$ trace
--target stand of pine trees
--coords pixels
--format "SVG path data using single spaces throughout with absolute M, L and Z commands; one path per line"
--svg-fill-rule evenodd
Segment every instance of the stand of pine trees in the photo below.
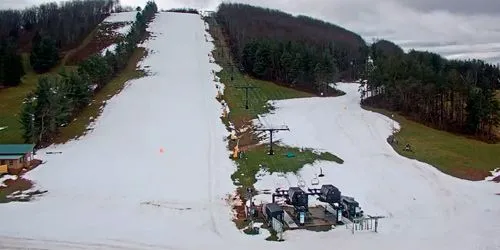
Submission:
M 21 57 L 17 51 L 17 44 L 12 38 L 0 40 L 0 86 L 11 87 L 19 85 L 21 81 L 22 76 L 25 74 L 23 66 Z
M 327 84 L 332 83 L 337 75 L 338 70 L 333 60 L 330 59 L 333 57 L 333 49 L 329 48 L 324 51 L 317 48 L 311 48 L 302 43 L 290 42 L 285 43 L 275 40 L 256 40 L 246 44 L 242 53 L 241 61 L 244 71 L 253 76 L 260 79 L 286 83 L 292 86 L 300 86 L 320 92 L 326 92 L 328 88 Z
M 407 54 L 399 52 L 395 53 L 385 53 L 380 50 L 372 49 L 372 55 L 375 64 L 368 68 L 367 90 L 362 92 L 362 103 L 374 107 L 380 107 L 400 112 L 416 120 L 439 129 L 455 132 L 472 134 L 488 140 L 495 140 L 493 129 L 500 123 L 500 108 L 499 103 L 495 96 L 495 89 L 499 88 L 500 74 L 499 68 L 479 60 L 446 60 L 437 54 L 428 52 L 411 51 Z
M 363 71 L 369 51 L 363 39 L 358 35 L 341 27 L 308 17 L 302 16 L 295 17 L 289 14 L 274 10 L 266 9 L 243 4 L 222 3 L 219 7 L 215 17 L 227 38 L 230 49 L 237 64 L 247 73 L 257 78 L 290 84 L 299 87 L 317 91 L 325 88 L 325 82 L 330 82 L 334 79 L 342 79 L 349 80 L 358 79 Z
M 136 20 L 126 38 L 117 45 L 115 52 L 107 52 L 105 56 L 96 54 L 80 64 L 76 72 L 60 72 L 59 75 L 41 77 L 38 83 L 37 89 L 26 97 L 20 115 L 20 120 L 23 130 L 23 136 L 25 141 L 39 145 L 52 141 L 53 137 L 57 135 L 60 127 L 67 124 L 85 107 L 91 102 L 93 93 L 100 90 L 114 76 L 124 69 L 129 59 L 136 48 L 138 43 L 144 36 L 146 32 L 147 23 L 152 19 L 157 11 L 157 7 L 154 2 L 149 1 L 144 9 L 136 15 Z

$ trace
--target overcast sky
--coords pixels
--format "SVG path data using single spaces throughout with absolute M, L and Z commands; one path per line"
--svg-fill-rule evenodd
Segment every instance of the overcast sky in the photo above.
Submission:
M 360 34 L 369 42 L 375 37 L 393 40 L 405 47 L 432 47 L 438 44 L 444 45 L 455 44 L 476 44 L 497 43 L 483 46 L 496 46 L 500 54 L 500 0 L 239 0 L 238 2 L 279 9 L 294 14 L 304 14 L 325 20 L 343 26 Z M 189 7 L 204 9 L 213 9 L 222 1 L 218 0 L 155 0 L 160 8 Z M 41 0 L 0 0 L 0 8 L 19 8 L 47 1 Z M 143 6 L 147 0 L 120 0 L 123 5 Z

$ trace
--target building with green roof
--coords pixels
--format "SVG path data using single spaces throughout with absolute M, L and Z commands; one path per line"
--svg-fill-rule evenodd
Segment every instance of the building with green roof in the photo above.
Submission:
M 12 174 L 18 174 L 23 169 L 29 167 L 33 159 L 35 144 L 0 144 L 0 166 L 7 166 L 8 172 Z

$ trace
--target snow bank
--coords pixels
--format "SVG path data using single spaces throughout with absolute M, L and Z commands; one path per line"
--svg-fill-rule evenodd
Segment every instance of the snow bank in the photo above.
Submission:
M 0 179 L 0 187 L 6 187 L 6 185 L 4 183 L 5 181 L 10 180 L 17 180 L 18 176 L 16 175 L 4 174 L 6 175 L 1 176 Z
M 111 51 L 109 52 L 114 53 L 116 49 L 117 45 L 115 44 L 111 44 L 111 45 L 102 50 L 101 53 L 103 56 L 106 55 L 107 51 Z

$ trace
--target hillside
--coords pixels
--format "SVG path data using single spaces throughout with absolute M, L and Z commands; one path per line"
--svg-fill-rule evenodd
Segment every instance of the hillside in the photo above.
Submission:
M 110 0 L 89 0 L 83 1 L 73 0 L 59 3 L 53 2 L 45 3 L 22 10 L 0 10 L 0 38 L 12 37 L 16 39 L 19 49 L 24 52 L 31 52 L 33 39 L 37 33 L 43 36 L 49 36 L 55 41 L 58 48 L 64 51 L 78 46 L 83 39 L 100 23 L 107 17 L 117 2 Z
M 86 130 L 88 125 L 99 112 L 100 108 L 110 96 L 119 91 L 127 80 L 140 76 L 143 73 L 136 70 L 136 64 L 146 52 L 136 46 L 147 37 L 146 27 L 153 17 L 155 12 L 155 6 L 148 2 L 143 11 L 113 13 L 102 22 L 75 48 L 67 51 L 56 65 L 49 65 L 46 72 L 37 72 L 31 64 L 34 54 L 23 53 L 23 64 L 27 74 L 23 77 L 20 85 L 0 90 L 0 99 L 4 100 L 1 104 L 0 115 L 1 126 L 7 127 L 0 135 L 0 143 L 14 143 L 31 142 L 40 146 L 56 142 L 64 142 L 72 138 L 82 135 Z M 50 41 L 50 38 L 44 37 L 44 41 Z
M 370 48 L 372 58 L 376 60 L 378 56 L 395 56 L 399 55 L 400 56 L 404 54 L 405 53 L 403 49 L 397 45 L 390 41 L 382 39 L 377 41 L 372 44 Z
M 304 16 L 295 16 L 279 11 L 242 4 L 222 3 L 215 14 L 217 20 L 227 37 L 230 48 L 238 67 L 247 73 L 260 79 L 268 80 L 314 91 L 316 93 L 327 90 L 326 83 L 338 79 L 353 79 L 359 76 L 364 66 L 368 53 L 368 48 L 363 40 L 359 35 L 338 26 Z
M 110 0 L 94 0 L 82 1 L 74 0 L 59 3 L 51 2 L 20 10 L 0 10 L 0 87 L 13 87 L 21 84 L 22 78 L 32 70 L 38 74 L 47 73 L 59 64 L 62 59 L 75 48 L 92 33 L 98 24 L 102 22 L 118 2 Z M 23 59 L 27 61 L 23 67 Z

